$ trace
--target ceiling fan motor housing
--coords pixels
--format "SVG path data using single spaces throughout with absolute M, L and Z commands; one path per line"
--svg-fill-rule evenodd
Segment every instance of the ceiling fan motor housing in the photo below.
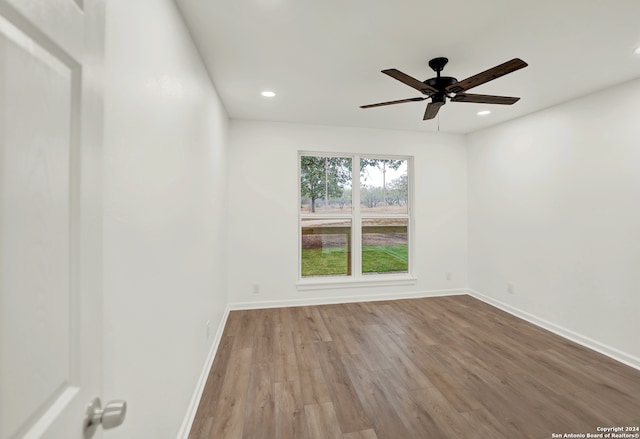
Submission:
M 434 88 L 443 93 L 445 92 L 446 87 L 458 82 L 456 78 L 452 77 L 434 77 L 436 78 L 431 78 L 424 81 L 423 82 L 428 85 Z

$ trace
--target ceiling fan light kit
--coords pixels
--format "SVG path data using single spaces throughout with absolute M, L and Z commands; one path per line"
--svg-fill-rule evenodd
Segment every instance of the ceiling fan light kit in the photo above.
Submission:
M 447 98 L 453 102 L 463 102 L 507 105 L 511 105 L 518 101 L 520 97 L 514 97 L 474 94 L 465 93 L 470 89 L 508 74 L 527 66 L 528 64 L 520 59 L 516 58 L 460 81 L 453 77 L 441 76 L 441 72 L 449 61 L 444 56 L 431 59 L 428 63 L 431 69 L 435 71 L 437 76 L 426 80 L 422 82 L 396 69 L 381 70 L 383 73 L 421 92 L 426 97 L 419 97 L 379 103 L 361 106 L 360 108 L 369 108 L 432 99 L 425 111 L 423 121 L 435 118 L 440 108 L 446 104 Z

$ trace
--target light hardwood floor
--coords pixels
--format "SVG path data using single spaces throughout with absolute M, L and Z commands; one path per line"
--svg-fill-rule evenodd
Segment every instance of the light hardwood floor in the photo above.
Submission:
M 231 312 L 190 433 L 189 439 L 266 438 L 291 439 L 338 438 L 342 439 L 485 438 L 551 438 L 553 433 L 596 433 L 596 427 L 640 426 L 640 372 L 510 315 L 467 295 L 433 298 Z

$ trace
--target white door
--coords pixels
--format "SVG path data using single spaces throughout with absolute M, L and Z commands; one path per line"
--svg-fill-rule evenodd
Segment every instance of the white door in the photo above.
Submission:
M 0 438 L 83 439 L 83 418 L 88 401 L 102 392 L 102 335 L 101 248 L 102 92 L 101 85 L 104 17 L 102 0 L 0 0 Z

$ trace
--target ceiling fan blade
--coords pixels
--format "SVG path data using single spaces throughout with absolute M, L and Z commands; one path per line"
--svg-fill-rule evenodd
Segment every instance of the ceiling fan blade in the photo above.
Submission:
M 460 93 L 453 97 L 450 101 L 457 102 L 464 102 L 477 103 L 494 104 L 511 105 L 518 101 L 521 98 L 517 97 L 495 96 L 491 95 L 469 94 Z
M 428 104 L 424 114 L 423 120 L 427 120 L 435 118 L 441 106 L 444 105 L 444 102 L 432 102 Z
M 369 108 L 383 106 L 396 104 L 410 102 L 423 101 L 421 100 L 429 99 L 426 97 L 415 97 L 417 98 L 413 98 L 398 100 L 379 103 L 360 106 L 360 108 Z
M 511 60 L 492 68 L 446 87 L 447 92 L 458 93 L 462 92 L 500 77 L 525 67 L 529 64 L 518 58 L 515 58 Z
M 386 70 L 382 70 L 381 72 L 395 79 L 400 81 L 409 86 L 426 94 L 430 94 L 437 93 L 438 90 L 396 69 L 388 69 Z

